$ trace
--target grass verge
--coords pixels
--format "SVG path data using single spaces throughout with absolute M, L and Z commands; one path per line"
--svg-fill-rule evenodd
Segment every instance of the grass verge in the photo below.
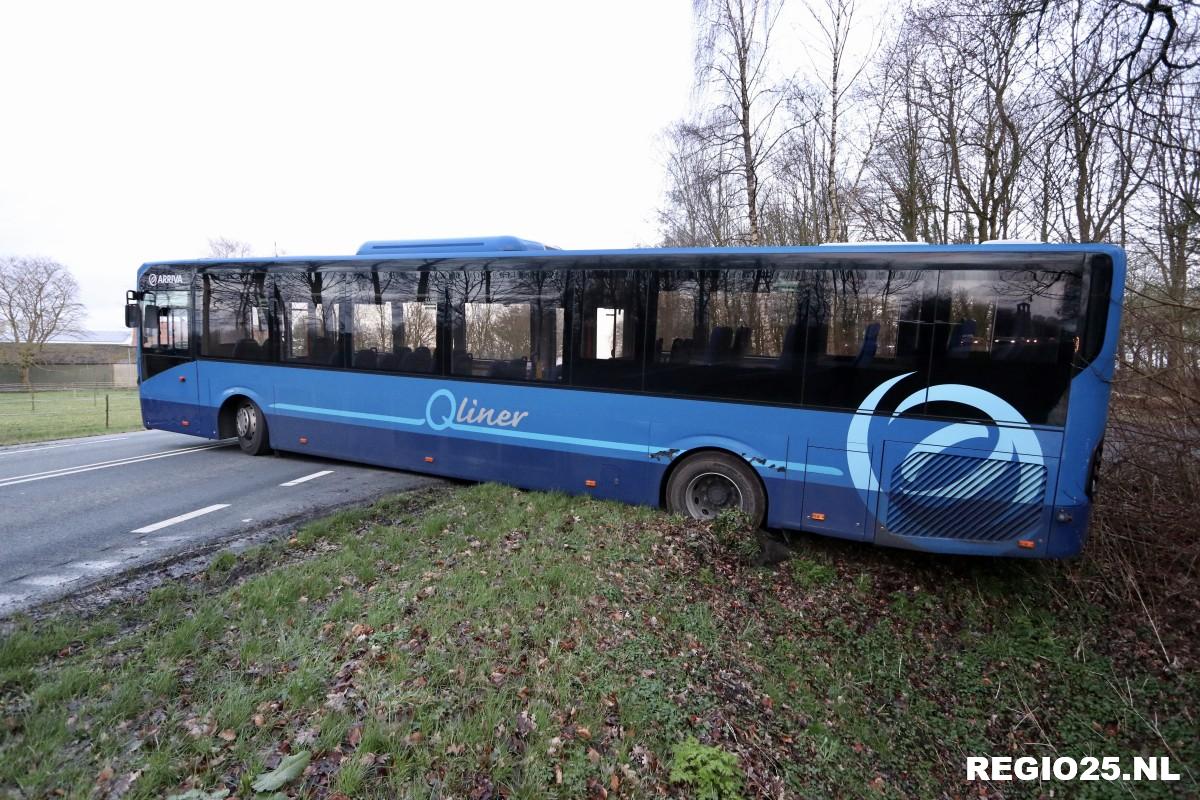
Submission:
M 123 432 L 142 429 L 142 424 L 138 393 L 135 389 L 115 390 L 58 390 L 30 393 L 0 393 L 0 445 L 8 445 L 99 434 Z M 108 400 L 108 417 L 106 426 L 106 396 Z
M 725 532 L 639 508 L 487 485 L 401 496 L 305 526 L 290 541 L 216 559 L 204 574 L 88 620 L 17 621 L 0 641 L 0 788 L 15 797 L 271 797 L 513 797 L 778 796 L 892 797 L 1045 795 L 1042 783 L 974 786 L 963 781 L 966 755 L 1169 755 L 1181 783 L 1127 785 L 1136 798 L 1196 792 L 1198 680 L 1191 661 L 1161 667 L 1154 635 L 1076 591 L 1069 570 L 1057 565 L 949 560 L 805 539 L 794 559 L 769 569 L 747 566 Z M 1112 784 L 1062 786 L 1070 796 L 1112 794 Z

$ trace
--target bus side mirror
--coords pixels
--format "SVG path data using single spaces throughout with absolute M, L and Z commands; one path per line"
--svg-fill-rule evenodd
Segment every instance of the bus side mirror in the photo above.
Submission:
M 139 313 L 139 306 L 131 304 L 125 306 L 125 328 L 136 328 L 140 327 Z

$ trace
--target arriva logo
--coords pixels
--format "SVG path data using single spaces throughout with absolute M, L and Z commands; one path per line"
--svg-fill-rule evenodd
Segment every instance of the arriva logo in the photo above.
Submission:
M 439 389 L 431 394 L 427 402 L 425 412 L 425 423 L 434 430 L 456 429 L 468 426 L 510 427 L 515 429 L 528 416 L 530 412 L 491 408 L 479 406 L 477 400 L 465 396 L 460 405 L 449 389 Z
M 1025 419 L 1013 406 L 994 394 L 978 388 L 959 384 L 940 384 L 916 391 L 899 403 L 888 420 L 888 424 L 913 406 L 926 402 L 952 402 L 976 408 L 994 421 L 1003 421 L 1008 424 L 993 428 L 976 424 L 951 423 L 929 435 L 913 447 L 913 451 L 939 452 L 972 439 L 987 438 L 994 429 L 997 442 L 988 458 L 1043 465 L 1044 459 L 1037 437 Z M 847 461 L 851 480 L 866 504 L 868 493 L 879 489 L 879 480 L 873 469 L 869 452 L 854 452 L 854 446 L 870 442 L 869 434 L 876 408 L 882 399 L 896 384 L 915 373 L 909 372 L 882 383 L 864 399 L 847 431 Z M 977 486 L 972 473 L 956 481 L 952 486 L 940 487 L 937 492 L 940 497 L 968 497 Z M 1022 476 L 1018 493 L 1027 488 L 1024 483 L 1041 479 L 1034 472 Z

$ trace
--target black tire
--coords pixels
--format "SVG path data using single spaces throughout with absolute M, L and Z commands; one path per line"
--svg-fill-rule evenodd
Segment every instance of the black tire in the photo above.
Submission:
M 237 406 L 234 419 L 235 431 L 239 445 L 244 452 L 253 456 L 267 455 L 271 452 L 266 418 L 259 407 L 252 400 L 243 400 Z
M 701 520 L 711 520 L 725 508 L 739 508 L 756 528 L 762 524 L 766 509 L 766 498 L 761 482 L 750 466 L 737 457 L 717 452 L 702 452 L 687 458 L 674 469 L 666 487 L 665 497 L 668 511 Z

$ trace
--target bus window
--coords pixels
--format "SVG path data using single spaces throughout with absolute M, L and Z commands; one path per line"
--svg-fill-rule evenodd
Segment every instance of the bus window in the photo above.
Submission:
M 665 271 L 653 276 L 656 283 L 651 302 L 654 343 L 647 368 L 646 389 L 659 393 L 799 404 L 801 397 L 800 375 L 795 357 L 799 308 L 796 272 L 767 269 L 738 270 Z
M 978 387 L 1005 397 L 1027 423 L 1061 424 L 1065 421 L 1066 401 L 1081 312 L 1082 278 L 1077 271 L 1051 270 L 1032 265 L 1020 270 L 944 270 L 938 274 L 938 317 L 932 353 L 932 384 L 962 384 Z M 940 402 L 930 412 L 947 416 L 988 418 L 969 406 Z
M 187 289 L 145 292 L 143 297 L 142 330 L 142 351 L 168 355 L 183 356 L 189 355 L 189 317 L 190 293 Z
M 820 407 L 855 409 L 873 389 L 888 380 L 905 373 L 917 372 L 915 380 L 906 386 L 915 391 L 926 384 L 932 342 L 936 273 L 924 270 L 874 269 L 832 269 L 812 271 L 808 276 L 808 314 L 805 339 L 804 404 Z M 923 412 L 920 406 L 910 409 L 915 413 Z
M 451 274 L 450 300 L 454 348 L 450 374 L 461 376 L 556 383 L 563 380 L 565 317 L 564 298 L 566 294 L 567 272 L 483 270 Z
M 358 273 L 349 277 L 352 312 L 352 367 L 356 369 L 419 373 L 436 372 L 437 309 L 436 296 L 429 293 L 429 272 L 373 270 L 369 273 Z
M 637 272 L 620 270 L 604 271 L 597 270 L 583 273 L 580 312 L 574 323 L 571 371 L 571 384 L 575 386 L 641 390 L 645 331 L 644 318 L 644 290 L 642 281 Z
M 275 286 L 278 294 L 277 307 L 281 315 L 279 323 L 281 334 L 281 360 L 290 363 L 340 367 L 344 365 L 342 344 L 344 291 L 347 276 L 341 273 L 312 270 L 305 272 L 281 272 L 275 274 Z
M 212 271 L 203 275 L 201 355 L 205 357 L 228 358 L 246 361 L 273 361 L 273 347 L 271 339 L 265 271 Z

